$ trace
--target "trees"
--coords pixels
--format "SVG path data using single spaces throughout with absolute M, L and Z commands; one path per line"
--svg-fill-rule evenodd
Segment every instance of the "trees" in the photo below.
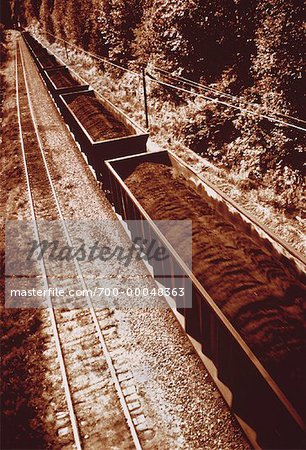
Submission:
M 136 55 L 149 59 L 152 55 L 155 60 L 160 60 L 165 68 L 178 70 L 197 79 L 202 78 L 207 82 L 212 82 L 221 77 L 223 72 L 233 67 L 237 71 L 241 70 L 246 78 L 249 76 L 250 59 L 252 52 L 255 52 L 252 39 L 254 32 L 254 21 L 253 12 L 256 6 L 255 2 L 250 2 L 246 0 L 239 0 L 235 2 L 231 0 L 204 1 L 198 0 L 171 0 L 167 2 L 160 0 L 155 1 L 147 0 L 143 6 L 143 18 L 135 32 L 136 39 L 134 45 Z
M 302 18 L 303 3 L 298 0 L 200 0 L 111 0 L 13 0 L 16 12 L 28 23 L 39 18 L 41 27 L 81 47 L 125 66 L 145 66 L 148 62 L 206 84 L 214 84 L 217 89 L 243 97 L 248 101 L 265 105 L 271 110 L 279 110 L 293 115 L 302 116 L 303 103 L 302 88 L 303 27 Z M 190 117 L 192 133 L 186 129 L 186 135 L 191 134 L 195 137 L 191 146 L 198 148 L 198 142 L 203 143 L 209 136 L 214 148 L 223 149 L 239 135 L 247 136 L 243 145 L 250 149 L 259 148 L 266 154 L 273 155 L 273 162 L 280 160 L 294 167 L 294 160 L 300 160 L 290 149 L 301 148 L 302 135 L 295 132 L 289 133 L 288 128 L 271 130 L 271 123 L 257 121 L 249 117 L 243 118 L 241 126 L 236 125 L 236 113 L 232 110 L 225 114 L 223 109 L 204 107 L 203 117 Z M 169 97 L 173 103 L 182 101 L 182 96 L 172 90 Z M 155 96 L 159 91 L 164 101 L 166 91 L 163 87 L 155 88 L 150 93 Z M 228 125 L 231 120 L 238 132 Z M 260 140 L 252 139 L 259 134 Z
M 113 1 L 109 0 L 105 0 L 102 2 L 94 0 L 97 15 L 94 19 L 93 24 L 98 17 L 98 20 L 94 27 L 96 35 L 100 36 L 100 41 L 103 42 L 104 50 L 107 50 L 108 54 L 112 60 L 119 62 L 123 62 L 129 59 L 133 58 L 132 43 L 134 40 L 134 31 L 142 16 L 142 2 L 138 0 L 117 0 Z
M 43 30 L 52 34 L 54 34 L 54 29 L 52 16 L 51 16 L 53 5 L 53 1 L 51 0 L 42 0 L 39 13 L 39 21 Z M 48 38 L 50 41 L 50 37 L 52 41 L 52 37 L 49 36 Z
M 269 3 L 262 0 L 258 2 L 257 17 L 258 22 L 255 39 L 257 50 L 257 55 L 254 61 L 253 70 L 259 91 L 263 93 L 275 93 L 265 96 L 265 100 L 271 107 L 282 108 L 285 106 L 298 115 L 302 115 L 303 110 L 302 85 L 304 43 L 303 22 L 303 4 L 298 0 L 270 0 Z
M 0 24 L 7 27 L 11 25 L 12 19 L 12 13 L 11 2 L 8 0 L 2 0 L 0 6 Z M 2 42 L 1 39 L 0 42 Z

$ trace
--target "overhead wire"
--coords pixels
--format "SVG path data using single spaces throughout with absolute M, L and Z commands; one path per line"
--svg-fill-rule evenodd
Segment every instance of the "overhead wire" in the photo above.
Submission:
M 240 106 L 237 106 L 230 103 L 213 98 L 207 95 L 201 94 L 176 86 L 172 84 L 161 81 L 156 78 L 152 75 L 146 71 L 146 74 L 150 79 L 159 84 L 174 89 L 199 97 L 203 98 L 214 103 L 229 107 L 251 115 L 260 117 L 268 120 L 274 122 L 281 124 L 283 126 L 291 127 L 302 131 L 306 132 L 306 128 L 301 127 L 293 124 L 288 123 L 279 119 L 271 117 L 270 116 L 247 109 Z
M 109 64 L 117 68 L 132 74 L 138 77 L 141 77 L 141 73 L 135 72 L 125 67 L 113 62 L 101 57 L 96 54 L 89 52 L 74 44 L 62 38 L 60 38 L 51 33 L 46 31 L 41 31 L 45 34 L 48 34 L 56 39 L 66 43 L 67 44 L 88 55 L 94 58 L 95 59 L 102 61 L 105 63 Z
M 155 82 L 168 87 L 174 89 L 200 97 L 212 102 L 238 110 L 247 113 L 251 115 L 260 117 L 279 124 L 306 132 L 306 128 L 290 123 L 272 116 L 255 111 L 214 98 L 176 86 L 170 83 L 167 83 L 157 79 L 146 71 L 145 74 Z M 204 85 L 180 76 L 174 75 L 167 71 L 156 66 L 152 66 L 158 71 L 165 74 L 168 77 L 189 85 L 209 92 L 213 92 L 214 94 L 223 96 L 229 99 L 235 99 L 235 101 L 241 102 L 258 107 L 262 107 L 260 105 L 245 101 L 242 99 L 233 95 L 217 90 L 209 86 Z M 90 56 L 95 59 L 102 61 L 107 64 L 132 74 L 133 75 L 141 78 L 142 74 L 131 70 L 125 67 L 92 53 L 87 51 L 76 45 L 47 31 L 43 31 L 44 34 L 47 34 Z M 276 112 L 277 114 L 306 124 L 304 120 L 280 113 Z
M 240 97 L 227 93 L 221 91 L 209 86 L 194 81 L 178 75 L 172 74 L 166 70 L 162 69 L 157 66 L 153 66 L 156 70 L 162 73 L 169 78 L 176 80 L 184 84 L 187 84 L 197 88 L 202 89 L 206 91 L 214 92 L 216 95 L 220 95 L 248 105 L 263 108 L 263 105 L 257 104 L 259 103 L 250 102 Z M 273 112 L 273 113 L 292 120 L 306 124 L 306 120 L 301 119 L 293 116 L 276 111 Z

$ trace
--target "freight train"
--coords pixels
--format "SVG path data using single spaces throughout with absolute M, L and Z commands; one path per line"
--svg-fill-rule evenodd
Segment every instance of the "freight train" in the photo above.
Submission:
M 181 288 L 188 278 L 192 284 L 192 307 L 180 306 L 177 312 L 187 332 L 224 397 L 236 415 L 254 446 L 265 448 L 305 448 L 305 366 L 303 356 L 305 352 L 305 261 L 302 257 L 226 196 L 216 187 L 200 176 L 170 151 L 147 152 L 148 133 L 104 97 L 98 94 L 83 80 L 28 33 L 23 33 L 23 37 L 31 53 L 39 71 L 57 106 L 95 173 L 96 177 L 102 184 L 117 213 L 124 221 L 137 220 L 139 225 L 145 220 L 148 226 L 131 227 L 131 234 L 148 233 L 162 245 L 168 246 L 171 257 L 171 276 L 164 276 L 164 285 Z M 159 220 L 193 219 L 193 270 L 183 263 L 184 241 L 174 249 L 154 221 Z M 182 277 L 176 276 L 178 266 Z

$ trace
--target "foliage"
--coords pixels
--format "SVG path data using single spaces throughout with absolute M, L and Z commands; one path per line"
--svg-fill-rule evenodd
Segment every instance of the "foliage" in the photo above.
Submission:
M 39 14 L 39 21 L 42 25 L 43 31 L 48 32 L 52 34 L 54 34 L 54 28 L 53 21 L 51 15 L 53 5 L 53 1 L 47 0 L 42 0 L 40 7 Z
M 253 0 L 166 0 L 53 0 L 35 0 L 12 0 L 15 7 L 29 24 L 35 22 L 38 9 L 41 25 L 49 30 L 53 27 L 55 34 L 111 60 L 138 69 L 142 66 L 157 66 L 212 86 L 224 92 L 241 97 L 245 101 L 259 104 L 262 111 L 278 112 L 288 115 L 302 117 L 304 106 L 302 68 L 303 44 L 303 3 L 299 0 Z M 296 180 L 300 183 L 303 166 L 304 133 L 268 121 L 258 116 L 247 115 L 243 112 L 206 102 L 198 107 L 195 99 L 185 107 L 186 96 L 163 87 L 150 86 L 150 94 L 155 110 L 165 112 L 162 122 L 170 115 L 174 125 L 167 129 L 177 130 L 176 136 L 185 144 L 222 167 L 237 171 L 241 165 L 249 179 L 264 182 L 272 169 L 287 176 L 286 167 L 296 172 Z M 171 112 L 183 110 L 184 117 L 175 117 Z M 165 106 L 170 109 L 166 113 Z

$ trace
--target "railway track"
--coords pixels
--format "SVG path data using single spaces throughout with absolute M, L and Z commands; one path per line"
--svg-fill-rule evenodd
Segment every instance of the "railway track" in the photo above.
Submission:
M 112 340 L 113 333 L 109 333 L 109 327 L 116 331 L 116 323 L 111 309 L 95 309 L 90 298 L 86 293 L 85 307 L 69 309 L 69 298 L 65 309 L 56 307 L 56 299 L 51 295 L 47 295 L 45 305 L 48 309 L 65 396 L 66 405 L 69 415 L 69 424 L 57 432 L 62 446 L 73 446 L 78 449 L 99 447 L 110 448 L 120 445 L 123 449 L 142 448 L 137 427 L 143 414 L 139 407 L 135 413 L 135 393 L 131 394 L 131 389 L 124 389 L 124 383 L 128 377 L 128 368 L 114 363 L 115 359 L 120 351 L 117 344 L 113 345 Z M 62 241 L 71 246 L 71 236 L 65 223 L 63 214 L 50 172 L 32 107 L 21 45 L 17 43 L 16 56 L 16 90 L 18 119 L 25 175 L 33 224 L 33 235 L 37 242 L 41 241 L 41 220 L 60 221 L 61 229 L 57 228 L 61 235 Z M 73 261 L 65 269 L 69 274 L 68 280 L 55 276 L 51 263 L 45 259 L 41 259 L 39 268 L 44 289 L 49 290 L 56 287 L 66 289 L 71 286 L 87 291 L 87 285 L 77 259 Z

